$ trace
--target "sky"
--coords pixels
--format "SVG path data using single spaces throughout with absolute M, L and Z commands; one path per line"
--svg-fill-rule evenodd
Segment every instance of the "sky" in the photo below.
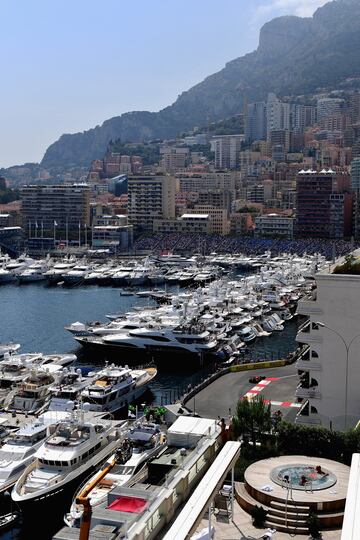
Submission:
M 267 21 L 284 14 L 309 16 L 327 0 L 211 0 L 0 0 L 0 64 L 1 68 L 0 105 L 0 167 L 40 161 L 47 147 L 64 133 L 83 131 L 100 124 L 106 119 L 131 110 L 147 110 L 156 111 L 174 102 L 179 94 L 223 67 L 226 62 L 257 48 L 260 27 Z

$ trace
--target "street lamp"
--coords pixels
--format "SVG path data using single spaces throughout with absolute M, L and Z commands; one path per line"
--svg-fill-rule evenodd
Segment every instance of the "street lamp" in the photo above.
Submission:
M 345 429 L 347 429 L 347 419 L 348 397 L 348 378 L 349 356 L 349 352 L 352 345 L 355 340 L 360 337 L 360 334 L 355 335 L 348 343 L 341 334 L 334 329 L 319 321 L 314 323 L 322 328 L 326 328 L 330 331 L 334 333 L 340 338 L 344 345 L 346 350 L 346 361 L 345 384 Z

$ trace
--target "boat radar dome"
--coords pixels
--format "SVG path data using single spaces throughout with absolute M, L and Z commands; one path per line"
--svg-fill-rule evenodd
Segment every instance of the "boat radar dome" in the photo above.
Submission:
M 66 407 L 66 411 L 70 411 L 73 410 L 74 406 L 74 401 L 69 400 L 68 402 L 67 400 Z

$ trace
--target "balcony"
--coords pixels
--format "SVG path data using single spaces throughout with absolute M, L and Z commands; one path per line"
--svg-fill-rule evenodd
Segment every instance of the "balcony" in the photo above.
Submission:
M 295 424 L 310 425 L 320 425 L 321 423 L 321 419 L 318 413 L 314 407 L 311 407 L 311 408 L 313 412 L 309 413 L 309 403 L 307 400 L 304 404 L 304 405 L 296 416 L 295 420 Z
M 300 343 L 304 343 L 308 344 L 313 342 L 316 343 L 322 343 L 323 339 L 321 334 L 319 332 L 315 323 L 310 323 L 310 321 L 307 321 L 299 327 L 298 332 L 296 336 L 296 341 Z
M 307 297 L 303 300 L 299 300 L 296 313 L 299 315 L 303 315 L 307 316 L 314 315 L 322 315 L 324 310 L 320 308 L 317 304 L 316 300 L 311 299 Z
M 306 360 L 302 358 L 301 358 L 297 361 L 296 365 L 297 369 L 304 371 L 321 371 L 322 369 L 321 363 L 319 361 L 309 360 L 311 359 Z
M 296 397 L 306 399 L 321 399 L 321 394 L 319 390 L 315 387 L 309 388 L 307 388 L 300 386 L 296 389 L 295 395 Z

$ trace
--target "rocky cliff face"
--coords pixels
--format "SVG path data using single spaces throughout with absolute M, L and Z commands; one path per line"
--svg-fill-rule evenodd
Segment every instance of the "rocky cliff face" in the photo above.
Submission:
M 210 76 L 189 90 L 181 94 L 174 104 L 156 113 L 143 111 L 127 113 L 107 120 L 100 126 L 81 133 L 63 135 L 47 149 L 42 162 L 43 167 L 74 166 L 86 166 L 93 159 L 103 155 L 110 140 L 119 138 L 125 141 L 137 141 L 176 136 L 181 131 L 206 123 L 208 119 L 216 120 L 241 112 L 245 96 L 249 101 L 265 98 L 269 90 L 281 95 L 300 94 L 314 91 L 319 87 L 335 85 L 346 78 L 360 76 L 360 0 L 335 0 L 318 9 L 312 18 L 302 18 L 289 16 L 277 18 L 266 24 L 261 30 L 258 50 L 229 62 L 222 70 Z

